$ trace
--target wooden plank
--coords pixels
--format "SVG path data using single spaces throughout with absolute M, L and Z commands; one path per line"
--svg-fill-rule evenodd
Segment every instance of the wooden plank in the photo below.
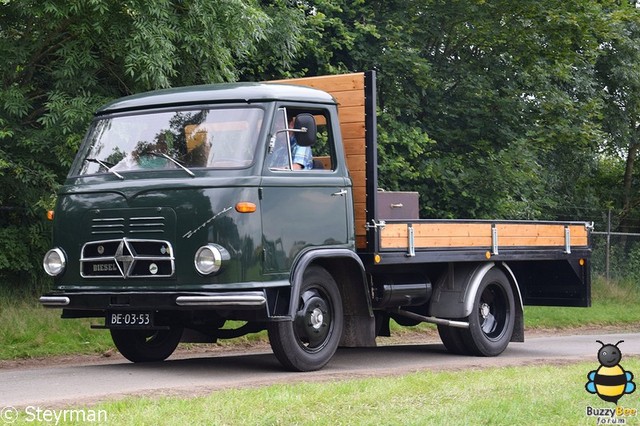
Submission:
M 492 247 L 492 236 L 491 223 L 462 223 L 458 222 L 442 223 L 414 223 L 412 225 L 414 233 L 414 247 L 419 248 L 437 248 Z M 533 224 L 497 224 L 498 236 L 498 247 L 565 247 L 565 224 Z M 408 249 L 408 229 L 407 224 L 387 224 L 381 232 L 381 247 L 387 249 Z M 570 227 L 572 246 L 588 246 L 588 233 L 584 226 L 574 225 Z
M 350 107 L 340 108 L 338 113 L 341 123 L 364 123 L 365 119 L 365 112 L 364 107 L 355 106 Z
M 332 75 L 309 77 L 290 79 L 269 81 L 271 83 L 278 83 L 302 85 L 317 88 L 329 92 L 356 90 L 364 90 L 364 73 L 350 73 L 352 74 Z
M 351 155 L 347 156 L 347 164 L 350 171 L 364 171 L 366 170 L 366 166 L 365 155 L 363 154 L 361 155 Z
M 365 98 L 364 91 L 360 90 L 355 90 L 353 91 L 335 92 L 335 91 L 331 93 L 336 100 L 340 108 L 346 107 L 359 106 L 364 107 L 365 103 Z
M 414 239 L 414 246 L 417 248 L 460 248 L 467 247 L 474 248 L 483 247 L 489 249 L 491 246 L 491 239 L 478 237 L 477 238 L 461 237 L 424 237 L 426 238 Z M 381 242 L 381 247 L 384 249 L 408 249 L 408 238 L 392 237 L 385 237 Z
M 342 123 L 340 127 L 341 127 L 341 131 L 343 139 L 348 140 L 354 139 L 357 140 L 361 140 L 363 143 L 363 147 L 364 149 L 365 127 L 364 122 L 359 122 L 357 123 Z
M 365 143 L 364 139 L 343 139 L 344 147 L 344 151 L 346 155 L 365 155 Z
M 318 161 L 322 163 L 324 170 L 332 170 L 331 160 L 331 156 L 314 156 L 313 159 Z
M 356 187 L 364 187 L 365 185 L 365 171 L 359 171 L 355 170 L 357 171 L 350 171 L 350 174 L 353 182 L 353 186 Z
M 520 246 L 565 246 L 565 225 L 561 224 L 533 224 L 497 224 L 496 227 L 498 234 L 498 242 L 499 246 L 507 246 L 511 247 Z M 572 246 L 584 246 L 588 245 L 588 235 L 584 226 L 574 226 L 569 227 L 570 233 L 570 242 Z
M 476 237 L 478 236 L 491 237 L 491 223 L 482 223 L 478 224 L 472 223 L 453 223 L 416 223 L 413 225 L 415 237 Z
M 564 238 L 564 225 L 556 224 L 510 224 L 497 224 L 496 227 L 498 234 L 500 238 L 505 237 L 537 236 L 544 237 L 560 237 Z
M 365 194 L 366 189 L 365 186 L 355 186 L 354 185 L 353 190 L 354 199 L 356 199 L 359 201 L 355 201 L 356 205 L 361 206 L 364 208 L 365 204 L 364 197 L 366 197 L 366 192 Z
M 589 243 L 588 238 L 588 232 L 585 226 L 574 225 L 569 226 L 571 239 L 571 246 L 588 246 Z

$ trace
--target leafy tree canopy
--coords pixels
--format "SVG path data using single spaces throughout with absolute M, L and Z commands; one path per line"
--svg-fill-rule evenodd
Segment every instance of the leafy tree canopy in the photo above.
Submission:
M 115 2 L 108 0 L 3 0 L 0 5 L 0 135 L 0 270 L 9 273 L 36 272 L 48 242 L 48 227 L 43 221 L 45 207 L 51 207 L 57 187 L 66 174 L 93 112 L 105 102 L 124 95 L 165 87 L 236 80 L 240 72 L 239 66 L 265 44 L 272 46 L 272 58 L 285 65 L 296 48 L 289 42 L 304 17 L 297 8 L 286 8 L 284 4 L 273 4 L 264 8 L 255 0 L 227 0 L 218 2 L 206 0 L 128 0 Z M 287 28 L 274 26 L 283 16 L 287 17 Z

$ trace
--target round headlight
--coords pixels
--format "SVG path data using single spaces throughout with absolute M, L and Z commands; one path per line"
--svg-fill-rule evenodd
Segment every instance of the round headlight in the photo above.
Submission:
M 194 261 L 195 267 L 198 272 L 203 275 L 207 275 L 215 273 L 219 271 L 227 260 L 229 260 L 230 256 L 226 249 L 216 244 L 208 244 L 208 245 L 201 247 L 196 253 Z
M 57 248 L 55 248 L 50 250 L 45 254 L 43 262 L 43 266 L 46 273 L 51 276 L 54 277 L 61 274 L 64 270 L 66 265 L 66 259 L 63 251 Z

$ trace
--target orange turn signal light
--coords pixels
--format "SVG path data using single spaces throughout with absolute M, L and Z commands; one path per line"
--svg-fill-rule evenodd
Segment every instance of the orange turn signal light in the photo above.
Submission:
M 53 221 L 54 217 L 54 211 L 52 210 L 48 210 L 47 213 L 47 218 L 49 221 Z
M 236 211 L 240 213 L 251 213 L 255 212 L 257 208 L 256 204 L 249 202 L 238 202 L 235 206 Z

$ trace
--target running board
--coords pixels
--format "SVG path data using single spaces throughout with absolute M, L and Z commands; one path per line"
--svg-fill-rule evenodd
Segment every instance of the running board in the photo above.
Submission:
M 391 311 L 395 314 L 423 322 L 453 327 L 460 328 L 469 328 L 469 323 L 462 321 L 456 321 L 447 319 L 432 317 L 423 316 L 412 312 L 411 312 L 398 309 Z

